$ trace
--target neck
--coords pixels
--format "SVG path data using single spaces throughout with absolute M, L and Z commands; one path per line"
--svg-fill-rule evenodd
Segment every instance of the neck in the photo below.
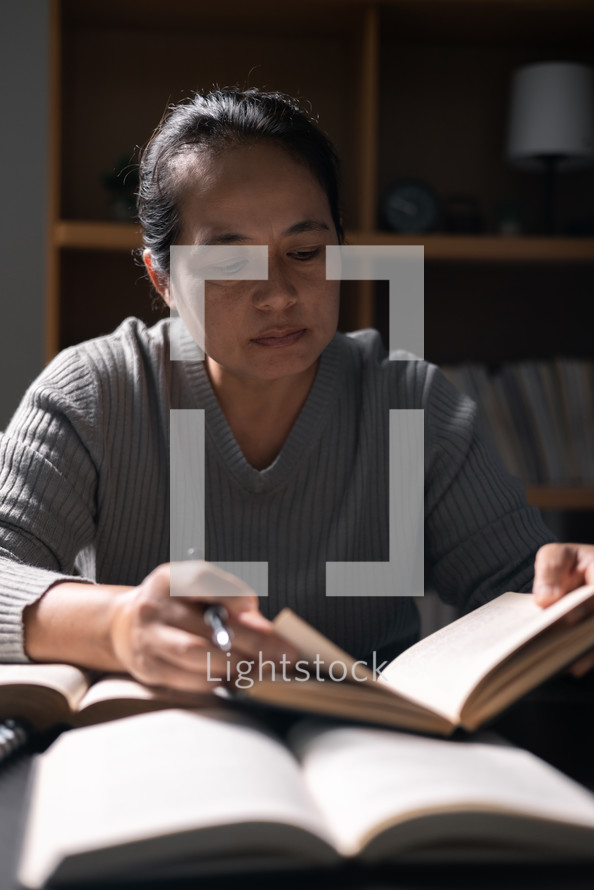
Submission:
M 269 380 L 261 380 L 239 377 L 231 374 L 207 356 L 205 366 L 218 401 L 236 440 L 248 462 L 257 469 L 263 469 L 272 463 L 282 448 L 307 398 L 316 375 L 318 361 L 298 375 Z

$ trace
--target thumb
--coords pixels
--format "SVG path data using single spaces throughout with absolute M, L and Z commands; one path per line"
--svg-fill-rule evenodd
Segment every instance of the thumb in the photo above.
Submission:
M 586 582 L 586 577 L 583 562 L 579 558 L 581 548 L 586 545 L 551 543 L 541 547 L 537 553 L 535 561 L 535 574 L 533 586 L 533 593 L 538 604 L 545 607 L 560 599 L 564 594 L 580 586 Z M 592 548 L 592 564 L 588 572 L 594 573 L 594 548 Z

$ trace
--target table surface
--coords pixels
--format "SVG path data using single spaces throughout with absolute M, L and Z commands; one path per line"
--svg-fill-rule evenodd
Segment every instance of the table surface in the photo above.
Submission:
M 195 890 L 199 887 L 211 890 L 232 890 L 241 881 L 242 890 L 278 890 L 280 885 L 284 890 L 342 888 L 346 890 L 418 890 L 453 888 L 457 890 L 493 890 L 500 888 L 511 890 L 591 890 L 594 886 L 594 866 L 574 865 L 519 866 L 501 865 L 495 861 L 487 866 L 481 865 L 418 866 L 370 868 L 349 864 L 330 873 L 320 870 L 294 873 L 252 875 L 246 878 L 230 877 L 199 882 L 195 879 L 142 883 L 143 890 Z M 532 693 L 490 725 L 515 743 L 530 750 L 594 791 L 594 673 L 579 681 L 560 676 Z M 25 802 L 28 779 L 35 752 L 47 746 L 53 736 L 47 735 L 0 767 L 0 890 L 14 890 L 18 886 L 14 877 L 26 810 Z M 109 883 L 109 890 L 125 890 L 139 885 Z

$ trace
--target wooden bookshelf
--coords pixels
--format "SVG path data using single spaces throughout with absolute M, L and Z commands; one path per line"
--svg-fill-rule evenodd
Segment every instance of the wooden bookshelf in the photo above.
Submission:
M 191 0 L 144 0 L 140 16 L 137 0 L 52 0 L 50 198 L 46 351 L 49 358 L 67 344 L 110 330 L 123 317 L 133 313 L 154 321 L 149 288 L 131 254 L 142 243 L 135 223 L 114 221 L 102 179 L 123 155 L 134 160 L 136 147 L 145 143 L 167 105 L 214 83 L 280 89 L 309 101 L 342 156 L 344 215 L 348 244 L 424 244 L 427 359 L 434 361 L 463 361 L 484 355 L 487 362 L 560 355 L 592 358 L 594 322 L 594 237 L 538 236 L 543 180 L 508 167 L 503 154 L 508 91 L 513 69 L 528 62 L 558 58 L 592 63 L 594 2 L 584 0 L 301 0 L 300 13 L 274 0 L 203 5 Z M 379 208 L 383 189 L 398 178 L 422 178 L 443 198 L 470 194 L 481 211 L 485 234 L 434 233 L 405 236 L 382 230 Z M 559 230 L 593 218 L 594 171 L 560 177 L 557 197 Z M 345 325 L 386 327 L 385 302 L 370 282 L 351 285 L 345 312 Z M 544 509 L 594 511 L 592 489 L 528 489 L 529 497 Z M 521 208 L 525 232 L 515 237 L 498 235 L 498 207 L 511 199 Z

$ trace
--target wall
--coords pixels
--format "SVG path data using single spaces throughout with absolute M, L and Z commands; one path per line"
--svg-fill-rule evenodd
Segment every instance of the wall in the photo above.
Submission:
M 0 240 L 0 303 L 2 310 L 0 329 L 0 429 L 4 429 L 24 390 L 43 365 L 46 218 L 47 212 L 48 143 L 49 8 L 47 0 L 2 0 L 0 30 L 2 34 L 2 48 L 0 54 L 0 106 L 2 110 L 2 125 L 0 143 L 0 167 L 2 178 L 3 221 Z

